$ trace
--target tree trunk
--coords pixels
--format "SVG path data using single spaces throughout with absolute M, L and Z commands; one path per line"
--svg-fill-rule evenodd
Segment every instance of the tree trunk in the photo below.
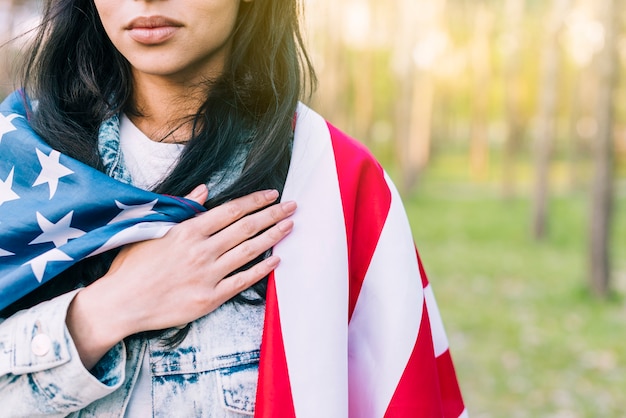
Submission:
M 398 98 L 396 102 L 395 117 L 397 148 L 397 159 L 400 171 L 399 184 L 400 191 L 404 194 L 410 193 L 415 185 L 419 174 L 419 167 L 416 163 L 415 158 L 415 152 L 416 142 L 422 138 L 415 138 L 415 127 L 416 101 L 418 104 L 422 93 L 417 90 L 419 90 L 416 73 L 416 69 L 412 66 L 403 76 L 399 81 L 400 88 Z M 422 120 L 425 115 L 421 115 L 417 120 Z
M 317 6 L 326 11 L 315 16 L 325 17 L 317 22 L 317 31 L 322 34 L 317 40 L 320 61 L 316 63 L 316 70 L 319 80 L 319 88 L 314 97 L 314 102 L 319 111 L 336 126 L 340 126 L 349 130 L 346 101 L 347 73 L 348 63 L 346 59 L 345 47 L 341 34 L 337 29 L 342 27 L 343 14 L 339 8 L 329 2 L 325 1 Z
M 581 103 L 582 96 L 581 93 L 582 89 L 581 85 L 586 77 L 583 69 L 579 73 L 574 75 L 570 93 L 571 97 L 568 98 L 569 104 L 569 117 L 566 154 L 567 160 L 567 175 L 568 189 L 571 191 L 578 189 L 580 182 L 580 163 L 579 148 L 582 144 L 579 124 L 583 113 Z
M 354 87 L 354 102 L 353 123 L 352 123 L 354 134 L 358 139 L 371 147 L 371 140 L 370 135 L 374 117 L 375 98 L 374 97 L 374 68 L 373 50 L 360 50 L 356 64 L 352 62 L 352 76 Z
M 522 97 L 522 83 L 520 78 L 522 33 L 521 26 L 524 15 L 524 0 L 507 0 L 505 4 L 505 11 L 504 22 L 509 37 L 504 66 L 505 100 L 507 127 L 507 133 L 503 147 L 502 160 L 502 193 L 505 199 L 514 197 L 517 193 L 516 161 L 524 133 L 524 123 L 521 106 Z
M 392 67 L 394 71 L 395 84 L 397 89 L 397 95 L 394 108 L 394 125 L 395 153 L 399 171 L 398 176 L 398 188 L 403 195 L 410 191 L 409 183 L 412 176 L 410 165 L 406 157 L 410 141 L 410 111 L 412 100 L 413 70 L 413 65 L 408 52 L 414 47 L 413 40 L 416 36 L 415 29 L 406 23 L 405 14 L 399 14 L 405 5 L 409 8 L 403 13 L 415 12 L 416 6 L 402 0 L 396 2 L 396 13 L 397 27 L 396 36 L 393 42 Z
M 614 132 L 613 125 L 615 110 L 615 106 L 613 94 L 618 79 L 616 48 L 617 17 L 621 9 L 619 0 L 602 0 L 603 14 L 602 18 L 605 29 L 605 44 L 603 49 L 597 57 L 597 71 L 599 79 L 597 111 L 598 129 L 597 137 L 594 143 L 594 170 L 591 193 L 590 229 L 589 242 L 590 272 L 590 284 L 594 293 L 603 297 L 608 294 L 610 282 L 610 227 L 612 216 L 613 186 L 613 170 Z
M 410 164 L 415 168 L 417 174 L 413 181 L 415 181 L 417 176 L 425 169 L 430 159 L 432 132 L 432 123 L 435 88 L 432 74 L 428 71 L 417 71 L 415 81 L 414 79 L 411 115 L 412 113 L 410 130 L 412 140 L 410 144 L 409 153 Z
M 394 64 L 398 89 L 398 97 L 395 110 L 395 123 L 397 146 L 397 155 L 400 171 L 399 189 L 404 193 L 409 193 L 414 187 L 430 156 L 434 86 L 430 68 L 419 68 L 413 60 L 413 52 L 417 43 L 432 29 L 433 22 L 443 14 L 444 4 L 441 0 L 400 0 L 397 19 L 397 34 L 394 46 Z M 426 7 L 431 8 L 433 21 L 419 21 L 419 13 Z
M 487 175 L 489 160 L 488 125 L 489 90 L 491 79 L 490 52 L 490 38 L 492 30 L 493 20 L 491 13 L 484 4 L 477 6 L 475 31 L 471 53 L 471 62 L 473 73 L 472 112 L 472 126 L 470 140 L 470 171 L 471 177 L 477 180 L 483 179 Z
M 556 129 L 556 107 L 558 94 L 559 58 L 558 36 L 563 24 L 564 18 L 569 6 L 569 0 L 554 0 L 551 14 L 548 19 L 546 36 L 542 53 L 542 63 L 539 102 L 537 134 L 535 142 L 535 175 L 532 231 L 535 239 L 542 239 L 546 236 L 547 224 L 547 215 L 549 184 L 549 170 L 551 151 Z
M 13 88 L 15 80 L 14 73 L 12 66 L 15 50 L 14 45 L 9 42 L 13 38 L 14 24 L 14 18 L 18 4 L 18 0 L 0 0 L 0 16 L 5 17 L 0 23 L 0 100 L 4 98 Z

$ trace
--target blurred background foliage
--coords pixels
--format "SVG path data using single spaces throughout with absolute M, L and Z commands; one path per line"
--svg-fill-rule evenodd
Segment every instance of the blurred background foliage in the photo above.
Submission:
M 472 417 L 626 417 L 626 249 L 626 66 L 626 32 L 622 0 L 305 0 L 304 11 L 307 41 L 321 82 L 309 103 L 332 123 L 369 146 L 401 190 L 417 242 L 439 302 L 468 408 Z M 36 24 L 40 0 L 0 0 L 1 38 L 4 42 Z M 0 50 L 0 97 L 15 88 L 14 68 L 26 37 L 6 44 Z

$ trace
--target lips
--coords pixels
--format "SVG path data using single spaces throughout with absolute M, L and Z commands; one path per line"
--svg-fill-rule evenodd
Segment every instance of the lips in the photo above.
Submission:
M 161 16 L 151 16 L 147 17 L 139 17 L 132 20 L 125 28 L 128 32 L 130 37 L 137 42 L 146 45 L 157 45 L 165 42 L 174 36 L 177 31 L 183 26 L 183 24 L 175 20 Z

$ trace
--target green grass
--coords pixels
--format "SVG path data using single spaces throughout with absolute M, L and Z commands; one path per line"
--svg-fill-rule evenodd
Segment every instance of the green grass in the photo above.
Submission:
M 526 197 L 503 201 L 492 187 L 442 180 L 436 173 L 423 179 L 417 194 L 404 200 L 417 244 L 435 291 L 448 334 L 464 397 L 472 417 L 626 417 L 626 210 L 626 198 L 617 199 L 613 235 L 613 293 L 607 301 L 591 297 L 587 284 L 586 230 L 588 201 L 584 195 L 561 196 L 550 200 L 549 236 L 542 242 L 533 241 L 530 231 L 530 202 Z

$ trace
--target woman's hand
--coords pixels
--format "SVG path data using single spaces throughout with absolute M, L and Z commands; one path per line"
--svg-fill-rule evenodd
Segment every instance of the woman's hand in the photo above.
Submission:
M 108 350 L 125 337 L 142 331 L 163 329 L 188 323 L 213 311 L 223 303 L 269 274 L 279 264 L 278 256 L 272 256 L 247 270 L 225 278 L 229 274 L 272 247 L 291 231 L 294 223 L 287 218 L 297 209 L 294 202 L 277 203 L 258 211 L 276 200 L 278 195 L 277 191 L 260 191 L 226 203 L 173 227 L 164 237 L 125 246 L 113 262 L 107 274 L 77 294 L 68 311 L 67 325 L 85 366 L 90 369 Z M 187 197 L 202 204 L 207 198 L 207 187 L 199 186 Z

